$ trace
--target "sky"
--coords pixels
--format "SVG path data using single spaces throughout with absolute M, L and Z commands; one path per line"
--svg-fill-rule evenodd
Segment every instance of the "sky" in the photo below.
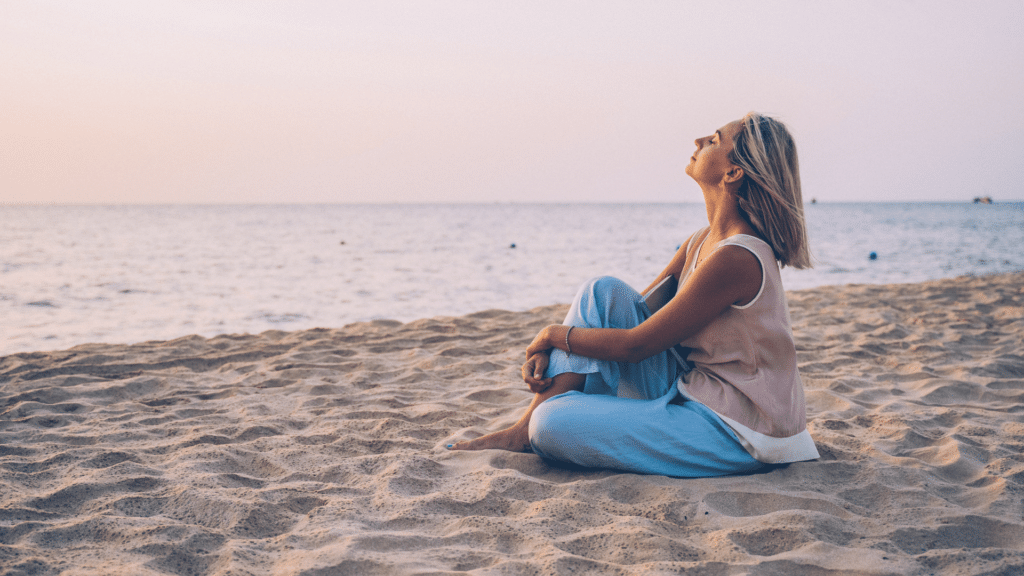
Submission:
M 662 202 L 700 202 L 700 190 L 683 172 L 698 138 L 754 109 L 787 122 L 798 143 L 804 198 L 827 202 L 888 201 L 967 201 L 986 194 L 997 200 L 1024 200 L 1020 175 L 1024 156 L 1024 1 L 913 0 L 805 1 L 430 1 L 97 0 L 88 2 L 1 0 L 0 5 L 0 203 Z

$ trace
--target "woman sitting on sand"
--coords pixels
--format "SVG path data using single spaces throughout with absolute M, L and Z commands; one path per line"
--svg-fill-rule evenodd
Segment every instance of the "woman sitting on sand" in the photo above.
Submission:
M 766 463 L 785 463 L 818 458 L 817 450 L 806 428 L 805 404 L 779 266 L 810 267 L 795 146 L 786 126 L 773 118 L 751 113 L 696 141 L 697 149 L 685 170 L 703 190 L 710 225 L 691 235 L 651 287 L 670 275 L 678 281 L 678 290 L 668 303 L 652 314 L 641 295 L 621 281 L 607 276 L 589 281 L 579 291 L 563 324 L 544 327 L 528 347 L 521 374 L 535 396 L 525 415 L 511 428 L 448 446 L 454 450 L 502 449 L 517 451 L 531 449 L 544 458 L 586 466 L 682 477 L 717 476 L 754 470 Z M 672 349 L 677 344 L 690 350 L 677 358 Z

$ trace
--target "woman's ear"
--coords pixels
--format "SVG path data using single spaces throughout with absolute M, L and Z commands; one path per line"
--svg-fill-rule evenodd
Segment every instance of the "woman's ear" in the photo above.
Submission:
M 725 173 L 724 183 L 731 183 L 738 182 L 743 179 L 744 173 L 743 169 L 738 166 L 734 165 Z

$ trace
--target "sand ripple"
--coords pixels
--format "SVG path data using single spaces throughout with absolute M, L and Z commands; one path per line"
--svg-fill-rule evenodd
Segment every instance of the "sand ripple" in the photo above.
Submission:
M 790 465 L 747 476 L 693 480 L 552 467 L 531 454 L 446 452 L 442 446 L 452 438 L 474 436 L 513 422 L 531 397 L 517 377 L 523 348 L 537 330 L 565 314 L 564 305 L 517 313 L 493 310 L 462 317 L 362 323 L 340 328 L 151 342 L 130 346 L 95 344 L 52 353 L 27 353 L 0 358 L 0 572 L 23 574 L 560 574 L 1024 574 L 1024 273 L 907 285 L 828 287 L 789 293 L 808 402 L 809 427 L 823 456 L 819 461 Z

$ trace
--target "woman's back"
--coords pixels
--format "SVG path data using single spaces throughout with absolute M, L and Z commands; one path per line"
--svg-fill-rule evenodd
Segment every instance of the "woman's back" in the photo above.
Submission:
M 726 421 L 742 439 L 750 443 L 748 450 L 762 461 L 789 461 L 816 458 L 818 454 L 806 431 L 804 394 L 798 370 L 789 314 L 778 266 L 770 246 L 761 239 L 747 235 L 734 235 L 720 242 L 714 249 L 729 245 L 742 247 L 755 255 L 761 264 L 762 272 L 761 288 L 751 302 L 730 307 L 700 331 L 680 344 L 691 349 L 688 359 L 695 367 L 680 383 L 680 392 L 708 406 Z M 693 271 L 693 264 L 684 271 L 683 283 Z M 698 233 L 694 238 L 703 238 L 706 234 Z

